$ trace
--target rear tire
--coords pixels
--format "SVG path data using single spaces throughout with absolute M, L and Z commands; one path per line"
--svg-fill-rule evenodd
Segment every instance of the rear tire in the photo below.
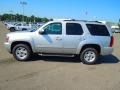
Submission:
M 15 32 L 15 28 L 13 27 L 11 28 L 10 29 L 11 32 Z
M 31 56 L 32 52 L 31 48 L 27 45 L 23 44 L 19 44 L 15 46 L 12 51 L 14 58 L 19 61 L 24 61 L 28 60 Z
M 23 28 L 22 31 L 27 31 L 27 29 L 25 28 Z
M 92 48 L 87 48 L 83 50 L 80 55 L 80 60 L 85 64 L 91 65 L 96 63 L 98 57 L 98 53 L 96 49 Z

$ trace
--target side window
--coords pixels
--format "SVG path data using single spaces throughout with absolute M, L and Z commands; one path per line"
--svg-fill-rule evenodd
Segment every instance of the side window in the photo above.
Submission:
M 66 26 L 66 34 L 69 35 L 82 35 L 83 34 L 83 30 L 80 24 L 76 23 L 67 23 Z
M 24 23 L 23 26 L 27 26 L 28 25 Z
M 100 36 L 110 36 L 110 35 L 106 26 L 105 25 L 101 25 L 91 24 L 86 24 L 87 27 L 91 34 L 92 35 L 93 35 L 97 36 L 95 35 Z
M 62 34 L 62 24 L 60 23 L 52 23 L 44 27 L 44 33 L 42 34 Z
M 21 24 L 17 24 L 16 26 L 21 26 Z

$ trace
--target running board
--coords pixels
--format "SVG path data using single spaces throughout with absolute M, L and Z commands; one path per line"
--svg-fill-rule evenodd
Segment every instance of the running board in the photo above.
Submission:
M 53 56 L 66 57 L 74 57 L 76 55 L 68 55 L 56 54 L 39 54 L 37 55 L 44 56 Z

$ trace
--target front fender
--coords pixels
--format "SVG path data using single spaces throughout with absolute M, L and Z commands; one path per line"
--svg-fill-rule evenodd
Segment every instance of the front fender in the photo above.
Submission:
M 32 38 L 30 37 L 25 37 L 23 38 L 17 37 L 13 38 L 12 39 L 11 37 L 10 42 L 12 46 L 12 43 L 17 42 L 25 42 L 30 44 L 33 52 L 36 52 L 34 42 Z

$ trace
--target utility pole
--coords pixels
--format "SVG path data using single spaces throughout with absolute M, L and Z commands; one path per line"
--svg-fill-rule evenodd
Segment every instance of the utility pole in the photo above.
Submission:
M 13 18 L 12 19 L 13 11 L 13 10 L 8 11 L 10 12 L 11 16 L 11 22 Z
M 26 4 L 27 6 L 27 2 L 23 1 L 20 2 L 20 4 L 22 5 L 23 11 L 23 15 L 22 20 L 24 23 L 24 8 Z

